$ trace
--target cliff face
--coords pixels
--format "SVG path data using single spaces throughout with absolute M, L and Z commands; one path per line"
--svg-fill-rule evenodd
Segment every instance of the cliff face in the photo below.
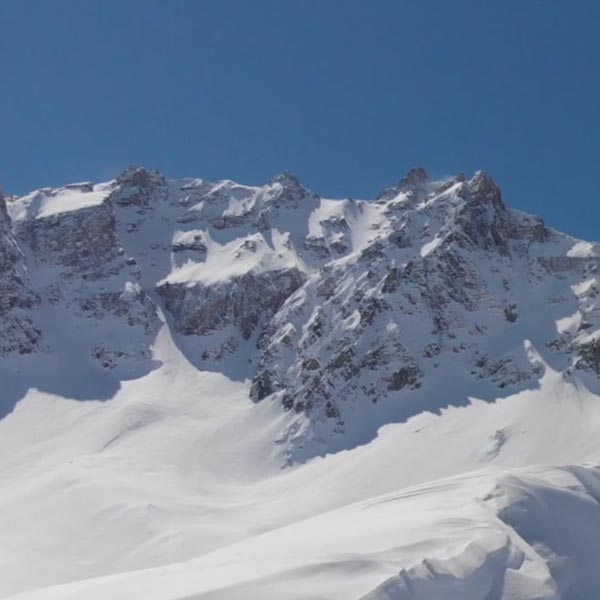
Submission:
M 299 453 L 309 440 L 340 448 L 363 436 L 372 436 L 383 423 L 428 408 L 429 398 L 445 393 L 451 403 L 470 394 L 535 386 L 547 363 L 568 375 L 575 369 L 597 376 L 600 372 L 600 324 L 596 299 L 598 247 L 546 228 L 542 220 L 507 208 L 494 181 L 484 173 L 431 182 L 422 169 L 415 169 L 372 201 L 323 199 L 303 187 L 291 173 L 280 175 L 262 187 L 243 186 L 231 181 L 167 180 L 160 173 L 133 166 L 111 182 L 40 190 L 20 198 L 0 199 L 0 353 L 26 362 L 61 351 L 54 336 L 46 335 L 49 313 L 66 337 L 74 335 L 93 369 L 126 377 L 152 367 L 152 348 L 161 327 L 168 327 L 199 369 L 221 370 L 236 362 L 252 381 L 251 396 L 256 402 L 274 402 L 298 415 L 296 426 L 282 432 L 281 440 Z
M 41 336 L 41 332 L 36 327 L 30 316 L 31 309 L 38 304 L 39 298 L 27 284 L 22 255 L 13 234 L 11 221 L 7 211 L 5 199 L 0 192 L 0 357 L 13 353 L 22 354 L 28 354 L 38 350 Z
M 49 356 L 61 351 L 55 340 L 45 339 L 44 324 L 59 318 L 63 322 L 65 343 L 71 335 L 82 340 L 90 361 L 97 362 L 103 368 L 113 369 L 121 363 L 150 359 L 149 346 L 160 325 L 155 306 L 138 282 L 139 275 L 134 268 L 134 260 L 126 256 L 118 238 L 113 201 L 110 196 L 110 185 L 95 186 L 85 183 L 58 189 L 45 189 L 10 201 L 9 208 L 13 217 L 12 230 L 18 254 L 22 258 L 38 302 L 30 306 L 31 320 L 40 324 L 38 350 Z M 61 327 L 60 323 L 52 322 L 51 328 Z

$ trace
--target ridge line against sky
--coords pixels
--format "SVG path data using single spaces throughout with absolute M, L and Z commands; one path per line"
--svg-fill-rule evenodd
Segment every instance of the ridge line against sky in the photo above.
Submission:
M 593 180 L 598 161 L 600 78 L 600 3 L 590 1 L 481 3 L 473 0 L 411 2 L 306 0 L 299 2 L 212 0 L 102 0 L 0 0 L 0 73 L 3 81 L 0 97 L 0 187 L 8 194 L 22 194 L 42 186 L 56 186 L 79 180 L 108 180 L 131 163 L 157 168 L 172 178 L 192 176 L 261 185 L 277 172 L 290 169 L 307 186 L 324 196 L 374 197 L 379 190 L 394 183 L 412 166 L 424 166 L 432 177 L 484 169 L 499 183 L 509 206 L 541 215 L 551 225 L 582 238 L 599 239 L 595 223 L 600 214 Z

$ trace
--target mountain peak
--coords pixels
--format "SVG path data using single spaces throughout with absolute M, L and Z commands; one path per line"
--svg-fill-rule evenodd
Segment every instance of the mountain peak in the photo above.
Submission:
M 271 196 L 268 202 L 272 206 L 281 206 L 285 205 L 289 208 L 297 208 L 308 199 L 316 200 L 317 196 L 310 190 L 304 187 L 300 182 L 297 177 L 288 171 L 284 171 L 283 173 L 276 175 L 271 179 L 270 184 L 271 188 L 270 193 Z
M 399 193 L 413 190 L 418 191 L 423 189 L 428 180 L 428 176 L 424 168 L 418 167 L 410 169 L 403 178 L 401 178 L 398 184 L 384 189 L 377 195 L 376 200 L 386 201 L 396 197 Z
M 495 205 L 499 205 L 503 206 L 500 189 L 492 178 L 482 170 L 476 172 L 472 179 L 469 182 L 469 187 L 474 198 L 483 202 L 489 202 Z
M 116 191 L 114 198 L 117 204 L 124 206 L 136 206 L 140 208 L 148 207 L 155 196 L 157 200 L 166 197 L 167 182 L 164 176 L 157 170 L 151 169 L 147 169 L 141 166 L 131 165 L 120 174 L 116 180 L 119 187 Z
M 153 180 L 160 179 L 164 179 L 164 177 L 157 169 L 150 169 L 137 165 L 130 165 L 117 176 L 117 182 L 122 183 L 127 183 L 143 187 L 149 185 Z
M 428 181 L 428 176 L 425 170 L 421 167 L 416 167 L 410 169 L 405 176 L 401 179 L 399 183 L 399 187 L 414 187 L 422 185 Z

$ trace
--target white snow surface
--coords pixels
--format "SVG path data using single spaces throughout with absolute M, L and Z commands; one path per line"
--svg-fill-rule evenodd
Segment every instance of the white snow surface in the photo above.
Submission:
M 207 285 L 226 280 L 242 275 L 250 271 L 258 272 L 288 268 L 298 266 L 299 262 L 295 256 L 284 249 L 285 255 L 281 251 L 278 235 L 273 235 L 274 248 L 270 247 L 260 233 L 246 237 L 242 242 L 237 239 L 225 244 L 220 245 L 212 241 L 209 245 L 209 255 L 206 262 L 200 263 L 190 260 L 175 269 L 161 282 L 194 284 L 201 283 Z
M 519 307 L 533 338 L 522 343 L 528 364 L 541 374 L 536 384 L 501 392 L 483 384 L 481 398 L 463 383 L 468 367 L 459 354 L 441 365 L 436 382 L 423 388 L 424 408 L 402 419 L 392 399 L 377 408 L 360 406 L 348 417 L 346 442 L 325 452 L 305 452 L 304 460 L 291 460 L 281 434 L 299 427 L 300 417 L 275 401 L 251 402 L 249 359 L 243 354 L 234 368 L 199 367 L 172 330 L 163 311 L 151 351 L 151 369 L 116 374 L 108 390 L 93 368 L 82 369 L 87 337 L 106 325 L 70 329 L 59 326 L 62 307 L 41 306 L 50 345 L 66 347 L 72 360 L 57 365 L 44 355 L 29 369 L 21 359 L 1 358 L 0 373 L 18 402 L 0 421 L 0 598 L 27 600 L 586 600 L 600 597 L 600 390 L 596 376 L 549 362 L 539 334 L 549 321 L 559 334 L 576 336 L 579 343 L 595 342 L 599 330 L 579 333 L 582 317 L 572 300 L 558 299 L 542 319 L 536 298 L 522 298 Z M 124 245 L 143 267 L 139 284 L 117 275 L 123 297 L 130 300 L 157 283 L 212 285 L 246 273 L 296 268 L 312 277 L 322 265 L 301 247 L 300 238 L 323 239 L 328 252 L 343 244 L 356 253 L 389 225 L 386 213 L 375 203 L 315 199 L 292 212 L 282 205 L 267 232 L 247 232 L 240 226 L 204 231 L 196 228 L 165 234 L 160 223 L 175 222 L 171 206 L 160 206 Z M 106 201 L 112 184 L 78 184 L 55 190 L 42 190 L 7 203 L 14 223 L 97 206 Z M 189 188 L 208 185 L 200 179 L 169 183 L 186 203 L 186 215 L 245 217 L 277 198 L 279 182 L 257 189 L 225 181 L 209 186 L 209 193 L 223 199 L 221 211 L 185 196 Z M 178 264 L 161 248 L 198 240 L 206 245 L 206 260 L 187 257 Z M 433 205 L 427 233 L 416 251 L 423 258 L 435 252 L 443 240 Z M 570 259 L 596 257 L 595 245 L 563 238 L 552 244 Z M 507 329 L 496 336 L 498 355 L 519 343 Z M 571 283 L 574 296 L 588 294 L 596 284 L 595 278 Z M 352 437 L 362 425 L 376 428 L 376 436 Z M 110 330 L 120 343 L 129 342 L 128 333 Z M 393 335 L 399 327 L 390 320 L 384 333 Z M 356 319 L 351 314 L 343 325 L 352 330 Z M 390 203 L 407 204 L 403 193 Z
M 271 439 L 285 417 L 268 404 L 254 405 L 247 399 L 247 386 L 215 373 L 198 373 L 174 347 L 164 329 L 155 350 L 164 366 L 142 379 L 126 382 L 111 401 L 79 401 L 33 391 L 0 424 L 3 487 L 0 502 L 2 596 L 27 600 L 131 598 L 182 600 L 190 598 L 332 598 L 434 598 L 486 599 L 577 598 L 598 589 L 597 559 L 600 555 L 600 471 L 595 468 L 599 452 L 600 400 L 584 388 L 565 382 L 559 374 L 547 373 L 540 390 L 525 392 L 491 403 L 473 399 L 468 406 L 419 415 L 402 424 L 388 424 L 370 444 L 287 468 Z M 544 463 L 562 466 L 528 466 Z
M 39 190 L 18 199 L 8 205 L 10 215 L 13 221 L 17 222 L 32 218 L 39 219 L 56 216 L 62 213 L 84 209 L 102 204 L 109 197 L 110 189 L 108 184 L 95 185 L 86 183 L 68 185 L 62 188 Z

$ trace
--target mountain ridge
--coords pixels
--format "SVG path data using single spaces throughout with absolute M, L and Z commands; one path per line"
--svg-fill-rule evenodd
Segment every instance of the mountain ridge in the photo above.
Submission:
M 390 396 L 400 408 L 376 421 L 368 435 L 374 437 L 377 427 L 398 418 L 429 375 L 459 354 L 466 356 L 473 380 L 489 379 L 501 388 L 534 381 L 542 368 L 530 355 L 554 349 L 545 361 L 575 355 L 562 363 L 566 373 L 575 368 L 599 371 L 600 354 L 596 346 L 596 285 L 597 247 L 549 229 L 542 220 L 507 208 L 494 181 L 483 172 L 432 183 L 422 168 L 413 169 L 394 187 L 385 189 L 374 201 L 325 200 L 308 190 L 290 173 L 279 174 L 263 187 L 244 186 L 228 180 L 212 183 L 194 179 L 168 181 L 158 172 L 133 166 L 106 184 L 74 184 L 56 189 L 45 188 L 22 197 L 2 200 L 5 275 L 4 313 L 10 316 L 10 330 L 3 336 L 5 354 L 51 353 L 35 315 L 41 305 L 63 308 L 62 316 L 72 320 L 75 335 L 89 337 L 86 350 L 97 378 L 108 370 L 127 378 L 152 369 L 151 345 L 161 326 L 160 311 L 194 365 L 215 370 L 229 362 L 247 363 L 238 376 L 252 377 L 251 397 L 256 401 L 275 398 L 283 408 L 308 417 L 313 431 L 285 434 L 292 446 L 303 446 L 302 436 L 317 437 L 327 452 L 327 437 L 344 434 L 349 404 L 387 403 Z M 567 270 L 579 280 L 564 286 L 561 299 L 545 298 L 570 308 L 563 329 L 532 346 L 528 315 L 519 314 L 529 300 L 518 295 L 540 293 L 564 280 Z M 509 329 L 517 330 L 503 355 L 493 361 L 484 345 L 497 345 Z M 8 340 L 25 340 L 11 350 Z M 569 288 L 583 285 L 578 296 Z M 349 437 L 362 434 L 356 426 Z

